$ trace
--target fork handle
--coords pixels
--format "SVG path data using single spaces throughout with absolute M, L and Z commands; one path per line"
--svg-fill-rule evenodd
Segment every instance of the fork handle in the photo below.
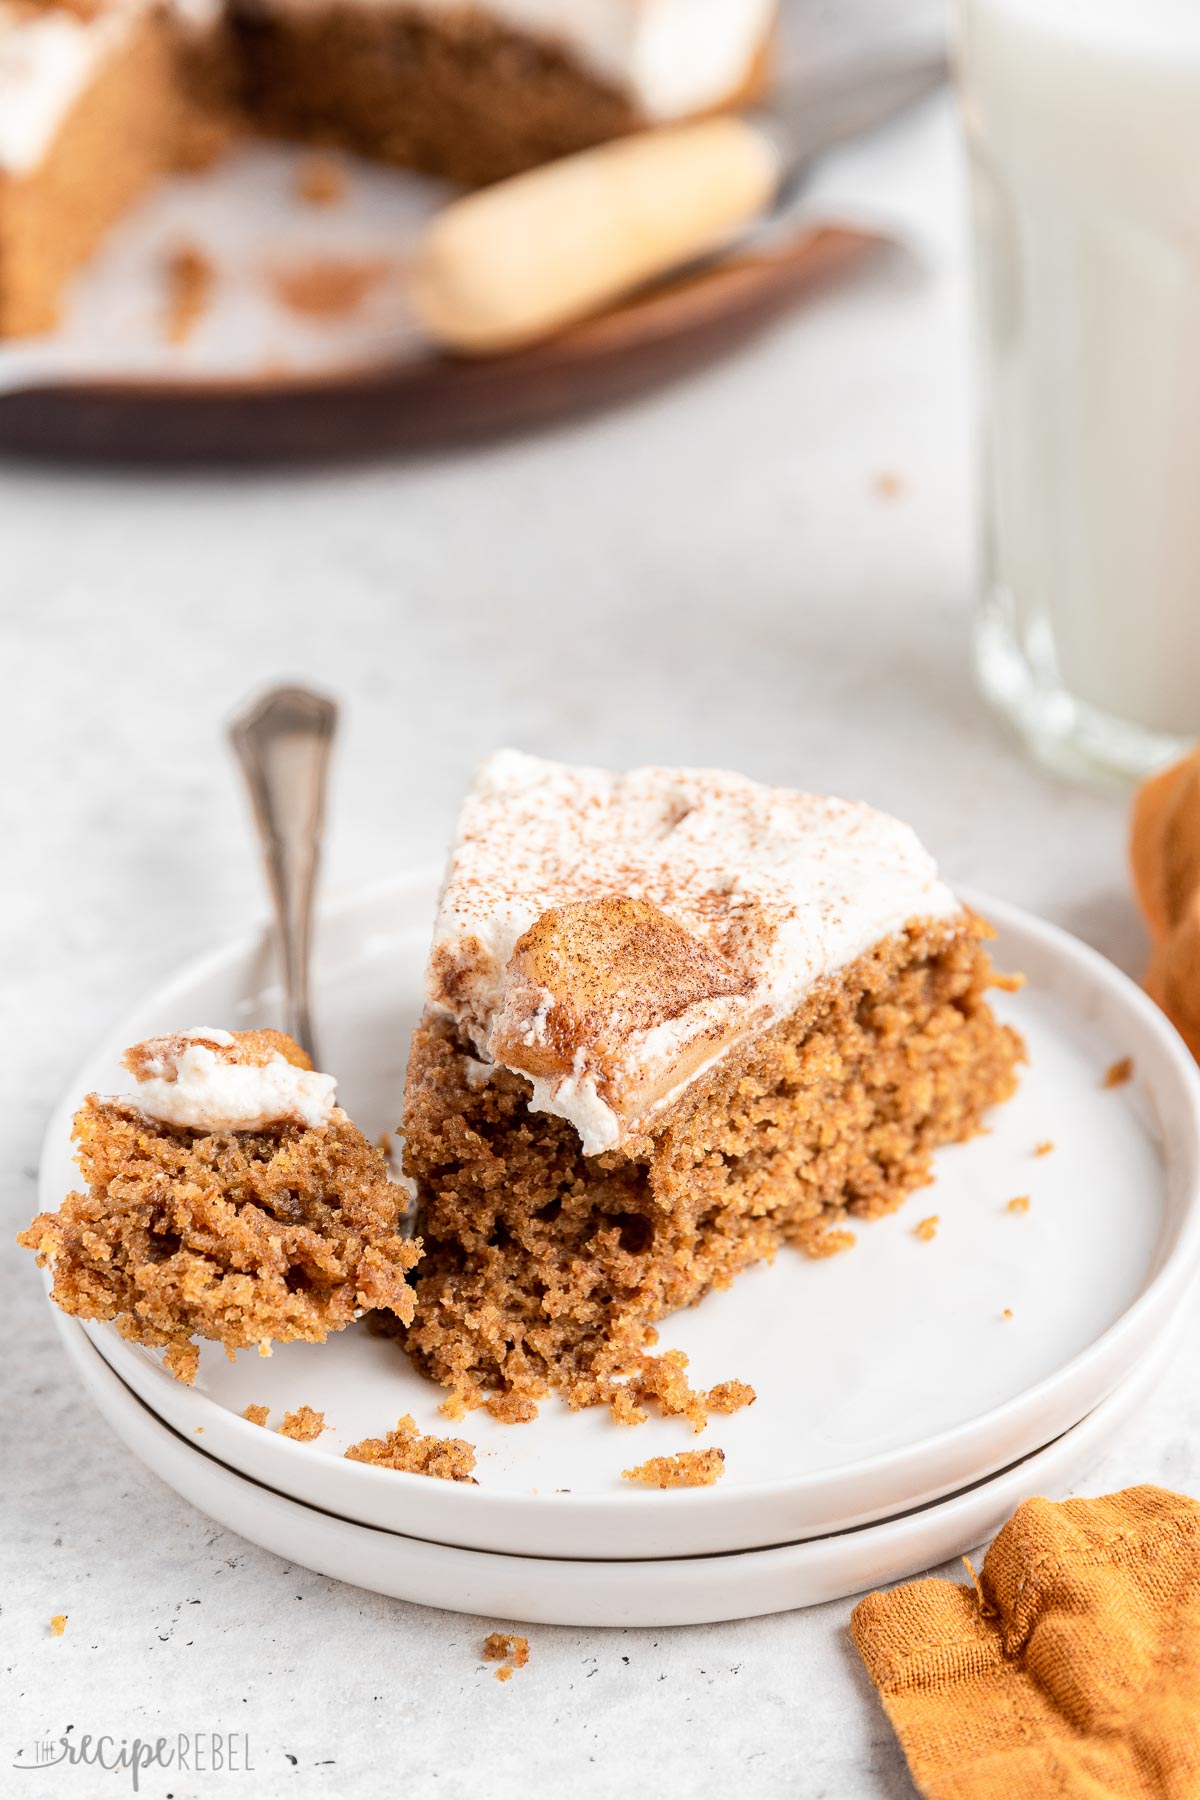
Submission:
M 317 1064 L 311 1012 L 310 971 L 313 901 L 319 868 L 329 756 L 337 721 L 337 707 L 330 699 L 302 687 L 286 686 L 269 691 L 232 722 L 229 737 L 245 778 L 262 852 L 273 908 L 285 999 L 285 1028 Z

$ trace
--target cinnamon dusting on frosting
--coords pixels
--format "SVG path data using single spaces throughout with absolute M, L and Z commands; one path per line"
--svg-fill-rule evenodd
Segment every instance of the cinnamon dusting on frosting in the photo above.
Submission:
M 791 1013 L 817 981 L 837 973 L 883 938 L 918 920 L 958 919 L 962 911 L 911 829 L 865 806 L 763 786 L 724 771 L 645 768 L 624 775 L 560 765 L 504 750 L 483 764 L 464 806 L 436 926 L 426 988 L 434 1011 L 452 1016 L 485 1062 L 513 1069 L 533 1081 L 532 1107 L 571 1119 L 589 1156 L 617 1146 L 649 1115 L 743 1039 Z
M 507 967 L 504 1004 L 494 1020 L 490 1041 L 492 1056 L 506 1066 L 535 1077 L 568 1076 L 578 1056 L 593 1047 L 616 1061 L 624 1038 L 672 1021 L 705 1001 L 746 994 L 752 978 L 733 969 L 718 949 L 674 922 L 663 910 L 647 901 L 615 896 L 550 909 L 519 939 Z M 716 1025 L 703 1035 L 716 1036 Z

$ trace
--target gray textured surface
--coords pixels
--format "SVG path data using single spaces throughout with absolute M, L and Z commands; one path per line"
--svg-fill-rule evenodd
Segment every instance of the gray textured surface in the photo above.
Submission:
M 344 889 L 440 852 L 469 765 L 499 741 L 570 758 L 718 761 L 766 778 L 863 796 L 913 820 L 950 872 L 1048 914 L 1135 969 L 1143 946 L 1124 880 L 1124 807 L 1056 785 L 1027 766 L 978 705 L 968 673 L 969 501 L 962 285 L 945 122 L 924 126 L 918 158 L 944 250 L 924 273 L 896 259 L 718 369 L 652 402 L 553 435 L 424 463 L 294 475 L 155 479 L 11 466 L 0 469 L 5 865 L 1 894 L 7 1072 L 3 1085 L 4 1237 L 28 1217 L 42 1125 L 82 1054 L 135 994 L 260 914 L 259 879 L 232 770 L 217 748 L 223 719 L 252 688 L 282 674 L 317 680 L 349 702 L 336 770 L 328 887 Z M 2 1790 L 16 1752 L 47 1732 L 248 1731 L 256 1774 L 147 1780 L 152 1795 L 610 1795 L 621 1790 L 888 1799 L 913 1792 L 845 1634 L 849 1603 L 763 1621 L 662 1633 L 533 1629 L 533 1661 L 505 1687 L 479 1661 L 484 1623 L 384 1601 L 290 1567 L 213 1527 L 129 1459 L 71 1384 L 28 1259 L 5 1252 L 3 1310 L 10 1392 L 5 1433 Z M 1199 1330 L 1193 1325 L 1152 1402 L 1085 1486 L 1093 1492 L 1141 1479 L 1197 1487 Z M 128 1793 L 128 1779 L 57 1770 L 13 1777 L 30 1796 Z M 901 498 L 881 499 L 875 477 L 893 469 L 906 481 Z M 47 1633 L 57 1611 L 70 1614 L 62 1640 Z

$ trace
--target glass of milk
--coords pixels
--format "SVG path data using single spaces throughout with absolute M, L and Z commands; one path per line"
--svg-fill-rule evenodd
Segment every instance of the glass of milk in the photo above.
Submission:
M 1200 736 L 1200 0 L 957 0 L 959 72 L 969 147 L 983 426 L 984 596 L 976 648 L 983 687 L 1046 760 L 1071 772 L 1142 773 L 1177 755 Z

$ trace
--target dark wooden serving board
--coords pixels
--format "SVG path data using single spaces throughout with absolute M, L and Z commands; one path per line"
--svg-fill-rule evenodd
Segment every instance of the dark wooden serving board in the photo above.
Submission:
M 173 464 L 316 460 L 391 451 L 413 451 L 511 432 L 622 401 L 725 354 L 795 305 L 807 293 L 863 262 L 882 241 L 853 229 L 813 228 L 769 249 L 739 253 L 673 282 L 666 283 L 542 346 L 506 357 L 475 361 L 423 354 L 346 373 L 244 381 L 90 381 L 0 393 L 0 450 L 61 458 Z

